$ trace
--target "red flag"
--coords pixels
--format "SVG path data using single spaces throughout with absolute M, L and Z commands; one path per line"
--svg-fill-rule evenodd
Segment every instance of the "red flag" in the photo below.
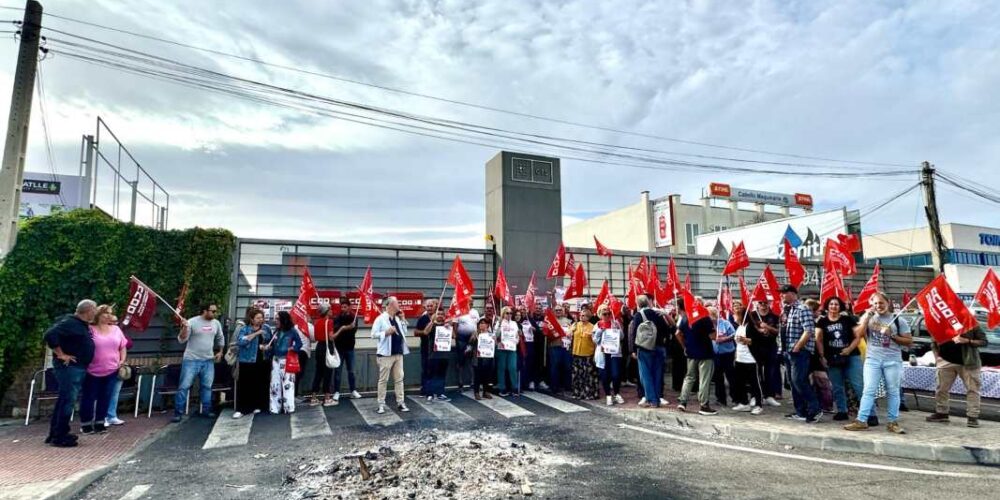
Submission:
M 913 299 L 913 297 L 905 288 L 902 297 L 902 307 L 905 309 L 910 304 Z
M 986 275 L 975 297 L 975 301 L 987 309 L 987 324 L 988 328 L 993 329 L 1000 325 L 1000 280 L 992 268 L 988 268 Z
M 611 294 L 610 301 L 610 308 L 613 314 L 620 318 L 622 315 L 624 305 L 618 298 Z
M 786 237 L 783 241 L 784 245 L 784 263 L 789 279 L 790 284 L 797 288 L 801 285 L 806 275 L 806 271 L 799 260 L 796 251 L 792 247 L 788 239 Z
M 827 299 L 834 296 L 838 297 L 843 301 L 847 302 L 849 298 L 848 294 L 844 286 L 842 281 L 837 273 L 829 272 L 824 272 L 823 279 L 822 278 L 820 300 L 821 304 L 825 304 Z
M 724 276 L 736 273 L 743 269 L 749 267 L 750 263 L 748 255 L 742 240 L 733 250 L 722 273 Z
M 130 279 L 129 297 L 124 316 L 121 323 L 124 328 L 131 328 L 137 331 L 144 331 L 148 326 L 156 309 L 157 294 L 146 285 L 135 277 L 133 275 Z
M 634 277 L 641 283 L 645 286 L 645 284 L 648 280 L 649 268 L 649 263 L 646 256 L 642 256 L 640 260 L 633 273 Z
M 308 269 L 309 268 L 305 268 L 303 274 L 298 297 L 290 312 L 291 317 L 293 322 L 300 332 L 308 335 L 310 319 L 313 313 L 310 309 L 310 304 L 314 298 L 319 297 Z
M 544 315 L 547 326 L 543 328 L 544 335 L 551 338 L 558 339 L 566 336 L 566 333 L 551 308 L 547 308 Z
M 475 289 L 473 281 L 467 272 L 459 256 L 456 256 L 450 269 L 447 283 L 455 287 L 455 297 L 458 297 L 459 302 L 463 302 L 471 298 Z
M 182 317 L 184 309 L 189 286 L 189 282 L 185 280 L 177 300 L 177 305 L 175 308 L 176 313 L 174 318 L 175 322 L 179 325 L 183 324 L 183 320 Z
M 450 306 L 446 314 L 446 322 L 469 313 L 471 304 L 470 300 L 461 301 L 458 297 L 458 293 L 456 288 L 456 292 L 452 299 Z
M 535 282 L 536 278 L 535 272 L 533 271 L 526 289 L 525 298 L 525 304 L 527 307 L 529 312 L 533 311 L 535 306 L 537 289 Z
M 917 302 L 924 316 L 925 325 L 935 342 L 940 344 L 951 340 L 955 337 L 964 333 L 978 325 L 976 319 L 946 281 L 944 273 L 936 278 L 917 294 Z
M 668 266 L 668 285 L 670 286 L 671 290 L 675 292 L 679 290 L 681 286 L 681 282 L 679 278 L 678 272 L 673 257 L 671 256 Z
M 777 315 L 781 315 L 781 299 L 776 278 L 769 265 L 766 265 L 751 295 L 752 300 L 757 301 L 764 301 L 769 303 L 773 312 Z
M 601 306 L 606 304 L 610 305 L 610 301 L 611 297 L 609 285 L 608 281 L 605 279 L 601 288 L 595 300 L 593 305 L 595 313 Z
M 627 285 L 626 304 L 630 310 L 636 310 L 636 297 L 641 294 L 637 284 L 638 281 L 635 277 L 632 267 L 629 265 L 628 272 Z
M 750 294 L 747 288 L 743 275 L 741 274 L 739 277 L 740 294 L 741 300 L 744 306 L 749 310 L 751 306 L 750 301 Z
M 727 318 L 733 313 L 733 299 L 731 290 L 728 282 L 723 279 L 720 279 L 719 291 L 717 297 L 718 308 L 720 313 Z
M 568 253 L 566 258 L 565 267 L 563 270 L 562 275 L 572 278 L 577 266 L 574 255 L 572 253 Z
M 595 234 L 594 239 L 598 255 L 607 257 L 611 257 L 613 255 L 612 251 L 605 246 L 597 239 Z
M 364 323 L 372 324 L 380 312 L 375 302 L 374 298 L 372 273 L 370 266 L 366 270 L 361 283 L 358 288 L 359 292 L 359 306 L 356 314 L 362 315 Z
M 515 304 L 513 296 L 510 292 L 507 280 L 505 276 L 502 266 L 498 271 L 497 279 L 494 290 L 494 295 L 501 301 L 512 307 L 516 306 Z
M 692 325 L 698 321 L 709 316 L 708 310 L 701 304 L 697 302 L 690 290 L 685 289 L 680 292 L 685 305 L 685 311 L 688 316 L 688 324 Z
M 572 298 L 582 297 L 587 284 L 587 278 L 582 263 L 577 265 L 575 272 L 571 279 L 569 286 L 568 286 L 563 300 L 568 300 Z
M 689 292 L 693 292 L 691 279 L 690 274 L 689 272 L 686 272 L 683 288 Z
M 834 239 L 830 238 L 826 242 L 824 250 L 824 268 L 826 271 L 837 272 L 843 277 L 854 275 L 857 271 L 855 262 L 852 254 L 848 252 Z
M 855 234 L 843 235 L 845 234 L 837 234 L 837 240 L 845 251 L 852 253 L 861 251 L 861 243 L 859 235 Z
M 870 299 L 878 292 L 880 268 L 879 264 L 877 261 L 872 275 L 854 300 L 853 305 L 854 312 L 858 314 L 862 312 L 870 306 Z
M 547 273 L 547 278 L 550 279 L 556 278 L 564 274 L 566 261 L 566 253 L 564 244 L 561 241 L 559 246 Z
M 661 285 L 655 263 L 650 263 L 649 270 L 646 280 L 645 285 L 646 294 L 655 300 Z

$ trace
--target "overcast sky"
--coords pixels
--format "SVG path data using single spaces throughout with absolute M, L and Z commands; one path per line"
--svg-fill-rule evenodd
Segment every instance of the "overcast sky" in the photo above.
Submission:
M 47 12 L 347 78 L 511 110 L 685 140 L 821 157 L 919 165 L 923 159 L 996 190 L 1000 183 L 1000 11 L 993 2 L 947 1 L 572 2 L 544 1 L 333 2 L 293 1 L 168 2 L 76 1 L 43 1 Z M 95 118 L 100 115 L 171 195 L 170 227 L 223 226 L 244 237 L 440 245 L 483 246 L 484 223 L 484 164 L 499 148 L 459 144 L 313 116 L 88 65 L 57 54 L 41 63 L 55 162 L 60 173 L 77 173 L 80 135 L 93 133 Z M 644 189 L 656 197 L 676 192 L 693 203 L 711 180 L 770 191 L 811 193 L 819 208 L 871 206 L 919 179 L 841 180 L 799 176 L 655 171 L 563 160 L 563 217 L 569 222 L 636 202 Z M 682 152 L 785 161 L 789 160 L 638 138 L 461 107 L 243 62 L 46 17 L 44 25 L 248 78 L 328 96 L 417 113 L 540 134 Z M 944 221 L 1000 226 L 997 207 L 941 187 L 938 199 Z M 866 233 L 925 224 L 916 191 L 862 221 Z M 28 170 L 47 172 L 44 137 L 36 98 L 28 156 Z M 7 110 L 17 47 L 12 37 L 0 49 L 0 105 Z M 20 18 L 20 12 L 0 9 L 0 20 Z M 0 0 L 1 5 L 21 6 L 16 0 Z

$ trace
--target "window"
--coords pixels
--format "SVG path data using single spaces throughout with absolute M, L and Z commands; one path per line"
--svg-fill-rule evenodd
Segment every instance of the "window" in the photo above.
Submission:
M 686 252 L 688 254 L 696 254 L 696 239 L 700 233 L 698 224 L 687 223 L 685 224 L 686 240 L 687 241 Z

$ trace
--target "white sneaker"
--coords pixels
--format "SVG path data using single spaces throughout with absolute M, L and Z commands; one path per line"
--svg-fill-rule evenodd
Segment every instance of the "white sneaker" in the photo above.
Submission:
M 749 412 L 753 415 L 759 415 L 763 413 L 763 408 L 759 406 L 756 406 Z
M 625 402 L 623 398 L 620 394 L 614 396 L 614 400 L 616 404 L 624 404 Z
M 352 391 L 351 396 L 352 399 L 360 399 L 363 397 L 359 392 L 355 390 L 356 391 Z
M 751 397 L 749 402 L 749 406 L 754 407 L 758 406 L 756 398 Z
M 426 397 L 428 403 L 432 403 L 434 400 L 434 396 L 430 396 L 430 395 Z
M 613 406 L 614 402 L 613 401 L 613 397 L 609 395 L 610 396 L 606 396 L 606 405 L 609 406 Z
M 105 425 L 108 426 L 119 426 L 124 424 L 126 423 L 122 420 L 116 417 L 117 418 L 107 419 L 105 421 Z
M 544 381 L 539 383 L 539 388 L 543 390 L 549 390 L 549 387 Z
M 644 397 L 642 397 L 638 403 L 640 406 L 648 403 L 646 398 Z
M 534 391 L 535 389 L 535 384 L 532 382 L 528 384 L 527 390 Z
M 380 404 L 376 412 L 378 414 L 384 414 L 386 411 L 385 405 L 384 404 Z
M 408 412 L 410 411 L 406 405 L 404 404 L 399 404 L 397 407 L 400 412 Z
M 752 407 L 747 405 L 742 404 L 738 404 L 732 408 L 733 411 L 740 412 L 750 412 L 752 409 Z
M 256 409 L 252 412 L 255 414 L 257 414 L 261 413 L 261 410 L 260 409 Z
M 244 416 L 243 413 L 236 411 L 238 412 L 234 412 L 232 416 L 233 419 L 239 419 L 243 417 Z
M 334 401 L 338 401 L 338 403 L 340 398 L 340 394 L 339 392 L 335 392 L 332 397 Z
M 776 407 L 780 407 L 781 403 L 776 400 L 772 397 L 769 397 L 765 399 L 765 403 L 770 406 Z

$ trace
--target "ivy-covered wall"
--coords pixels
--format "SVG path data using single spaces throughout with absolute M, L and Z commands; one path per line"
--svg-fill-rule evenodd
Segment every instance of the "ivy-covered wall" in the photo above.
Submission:
M 127 298 L 130 277 L 133 273 L 172 304 L 176 301 L 184 283 L 188 283 L 184 317 L 195 315 L 199 303 L 217 303 L 225 311 L 230 292 L 232 258 L 236 238 L 227 230 L 197 228 L 185 230 L 161 231 L 116 221 L 95 210 L 76 210 L 68 213 L 29 219 L 19 231 L 17 244 L 0 266 L 0 394 L 4 393 L 13 380 L 13 374 L 26 366 L 41 367 L 44 355 L 43 334 L 57 317 L 72 312 L 81 299 L 90 298 L 100 303 L 117 303 L 120 317 Z

